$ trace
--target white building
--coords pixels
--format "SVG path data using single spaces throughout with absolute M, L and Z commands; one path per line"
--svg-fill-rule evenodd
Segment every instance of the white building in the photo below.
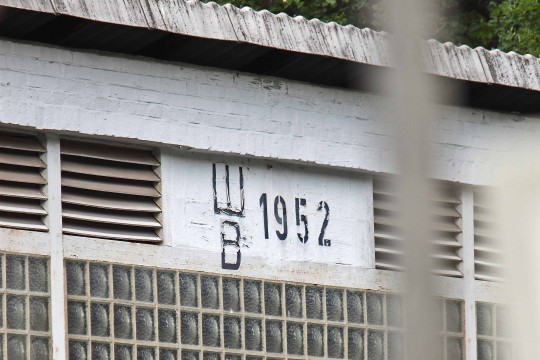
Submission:
M 398 359 L 400 354 L 399 242 L 391 216 L 396 211 L 388 178 L 396 171 L 393 127 L 385 113 L 385 99 L 370 86 L 368 78 L 391 67 L 387 35 L 364 29 L 191 1 L 0 0 L 0 359 L 384 359 Z M 504 157 L 517 152 L 530 137 L 540 133 L 540 122 L 527 114 L 540 109 L 540 64 L 536 58 L 428 41 L 425 47 L 425 71 L 442 83 L 451 84 L 463 98 L 443 106 L 433 137 L 433 178 L 440 181 L 441 197 L 437 199 L 439 276 L 441 304 L 441 337 L 446 359 L 510 359 L 510 342 L 502 322 L 504 307 L 497 304 L 507 288 L 497 278 L 498 259 L 487 228 L 491 216 L 479 196 L 492 182 Z

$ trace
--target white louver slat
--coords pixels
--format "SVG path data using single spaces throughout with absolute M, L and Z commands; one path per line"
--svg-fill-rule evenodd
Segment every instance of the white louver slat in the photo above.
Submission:
M 42 159 L 45 149 L 37 139 L 31 136 L 11 133 L 0 133 L 0 226 L 5 227 L 29 230 L 44 231 L 48 230 L 43 220 L 47 213 L 41 203 L 47 199 L 42 189 L 46 182 L 42 173 L 46 166 Z
M 138 150 L 92 143 L 69 141 L 61 141 L 61 148 L 63 232 L 67 234 L 121 240 L 157 243 L 162 241 L 159 235 L 161 224 L 157 218 L 161 210 L 156 202 L 161 195 L 158 186 L 160 179 L 155 170 L 160 164 L 150 151 Z
M 495 222 L 495 215 L 493 210 L 493 206 L 490 205 L 488 193 L 484 191 L 474 191 L 474 251 L 475 277 L 477 280 L 494 281 L 502 281 L 505 268 L 503 259 L 503 255 L 494 230 Z
M 461 267 L 462 259 L 460 254 L 462 249 L 461 240 L 461 219 L 459 195 L 450 185 L 437 185 L 437 191 L 432 199 L 433 231 L 435 237 L 432 241 L 434 248 L 432 255 L 436 263 L 435 274 L 453 277 L 462 277 Z M 399 231 L 399 225 L 398 196 L 392 179 L 388 177 L 373 177 L 374 224 L 375 252 L 376 269 L 399 271 L 403 271 L 403 239 Z

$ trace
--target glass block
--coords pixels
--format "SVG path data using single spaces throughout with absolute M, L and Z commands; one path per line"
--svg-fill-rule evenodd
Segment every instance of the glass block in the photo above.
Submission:
M 197 280 L 195 276 L 191 275 L 184 274 L 180 274 L 180 293 L 181 305 L 184 306 L 197 307 Z
M 449 337 L 447 340 L 447 346 L 446 350 L 447 356 L 447 360 L 462 360 L 463 358 L 463 343 L 462 339 Z
M 181 315 L 181 339 L 182 343 L 186 344 L 197 345 L 198 343 L 198 323 L 197 314 L 193 313 L 189 313 L 183 312 Z
M 263 358 L 262 357 L 252 356 L 246 356 L 246 360 L 263 360 Z
M 504 342 L 497 342 L 497 360 L 511 360 L 512 358 L 512 348 L 511 344 Z
M 22 256 L 6 255 L 6 286 L 8 289 L 19 290 L 26 290 L 25 271 L 25 258 Z
M 288 354 L 303 355 L 304 351 L 303 330 L 303 325 L 299 324 L 287 323 L 287 350 Z
M 74 341 L 70 341 L 69 344 L 69 360 L 86 360 L 87 358 L 87 344 L 83 342 Z
M 367 319 L 369 324 L 379 325 L 383 325 L 384 321 L 383 308 L 383 295 L 374 293 L 366 293 L 367 311 Z
M 437 318 L 436 317 L 437 322 L 436 323 L 437 329 L 441 331 L 441 332 L 445 330 L 444 327 L 444 300 L 440 299 L 436 299 L 435 302 L 435 306 Z
M 224 337 L 225 347 L 229 349 L 239 349 L 242 347 L 241 328 L 241 319 L 234 317 L 224 317 Z
M 48 300 L 44 298 L 37 298 L 32 297 L 30 300 L 30 326 L 31 330 L 38 331 L 49 331 L 49 313 Z
M 281 316 L 282 312 L 281 305 L 281 284 L 265 283 L 264 292 L 265 292 L 264 296 L 265 300 L 265 311 L 266 315 Z
M 29 258 L 29 285 L 30 291 L 39 292 L 48 292 L 48 265 L 47 260 L 43 259 L 35 258 Z
M 176 301 L 176 288 L 175 283 L 174 274 L 170 272 L 164 272 L 158 271 L 157 275 L 158 303 L 170 305 L 174 305 Z
M 3 272 L 4 258 L 2 254 L 0 254 L 0 289 L 3 289 L 4 286 L 3 281 Z
M 313 287 L 306 287 L 306 307 L 307 317 L 311 319 L 323 319 L 323 294 L 321 288 Z
M 501 337 L 505 337 L 507 338 L 511 337 L 512 333 L 511 329 L 512 325 L 510 314 L 510 309 L 505 306 L 497 306 L 496 308 L 497 314 L 496 319 L 496 332 L 497 336 Z
M 26 301 L 25 297 L 21 296 L 7 296 L 6 303 L 6 312 L 8 315 L 6 316 L 7 322 L 7 328 L 9 329 L 26 330 Z
M 109 344 L 103 343 L 93 343 L 92 346 L 92 360 L 107 360 L 111 359 L 110 352 L 110 348 Z
M 123 345 L 116 345 L 115 348 L 115 360 L 132 360 L 133 358 L 133 350 L 131 346 Z
M 203 337 L 203 345 L 206 346 L 217 347 L 221 346 L 220 339 L 220 320 L 219 316 L 207 315 L 203 315 L 202 333 Z
M 217 309 L 219 308 L 219 294 L 218 283 L 217 278 L 213 277 L 209 277 L 203 276 L 201 279 L 201 293 L 202 305 L 204 308 Z
M 331 358 L 339 358 L 339 359 L 343 358 L 344 352 L 344 342 L 343 329 L 336 327 L 328 327 L 327 332 L 327 340 L 328 356 Z
M 368 360 L 384 360 L 384 352 L 385 348 L 384 339 L 384 333 L 379 331 L 368 331 Z
M 109 336 L 109 307 L 107 304 L 95 303 L 91 303 L 91 334 L 94 336 L 100 336 L 102 337 Z
M 0 328 L 1 330 L 4 326 L 3 317 L 3 305 L 4 301 L 3 298 L 3 294 L 0 293 Z M 0 270 L 1 272 L 1 267 Z M 1 344 L 0 346 L 1 348 Z
M 160 351 L 160 355 L 159 360 L 177 360 L 177 351 L 172 349 L 165 349 L 161 348 Z
M 326 305 L 327 319 L 330 321 L 343 321 L 343 291 L 341 290 L 330 289 L 326 289 Z
M 139 308 L 139 306 L 136 310 L 136 336 L 137 340 L 145 340 L 147 341 L 154 340 L 154 310 L 150 308 Z
M 199 354 L 198 352 L 190 351 L 182 351 L 182 360 L 199 360 Z
M 456 333 L 461 333 L 462 329 L 461 302 L 448 300 L 446 302 L 446 331 Z
M 261 313 L 261 283 L 254 281 L 244 281 L 244 307 L 246 312 L 257 313 Z
M 240 283 L 238 280 L 230 279 L 223 279 L 222 288 L 223 286 L 223 309 L 226 311 L 240 311 Z
M 493 347 L 493 343 L 489 341 L 479 340 L 477 344 L 477 360 L 491 360 L 495 359 L 494 354 Z
M 164 342 L 172 343 L 176 342 L 176 315 L 175 311 L 159 310 L 158 315 L 158 327 L 159 341 Z
M 401 297 L 396 295 L 386 295 L 387 315 L 387 322 L 389 326 L 397 327 L 401 327 L 403 324 L 402 301 Z
M 133 333 L 132 326 L 132 312 L 131 307 L 126 306 L 122 306 L 116 305 L 114 309 L 114 333 L 116 338 L 131 339 L 133 338 L 132 331 Z
M 363 323 L 363 293 L 357 292 L 347 291 L 347 311 L 348 321 L 352 323 Z
M 355 360 L 364 360 L 364 331 L 360 329 L 349 328 L 348 333 L 348 359 Z
M 389 332 L 387 336 L 388 342 L 388 360 L 400 360 L 404 359 L 404 342 L 402 333 Z
M 27 353 L 26 348 L 26 337 L 19 335 L 9 335 L 7 343 L 7 359 L 12 360 L 26 360 Z
M 286 315 L 289 317 L 298 318 L 302 318 L 302 309 L 303 305 L 302 296 L 302 287 L 297 286 L 287 285 L 286 288 Z
M 242 356 L 241 355 L 229 354 L 225 354 L 225 360 L 242 360 Z
M 155 360 L 156 358 L 156 352 L 154 348 L 146 347 L 138 347 L 137 350 L 137 360 Z
M 221 360 L 221 354 L 219 353 L 205 352 L 203 355 L 203 360 Z
M 384 333 L 381 331 L 368 331 L 368 360 L 384 360 Z
M 104 298 L 108 298 L 108 267 L 103 265 L 90 264 L 90 291 L 92 297 Z
M 45 338 L 33 338 L 32 337 L 30 353 L 31 351 L 31 359 L 34 360 L 49 360 L 50 358 L 49 345 L 49 340 Z
M 113 291 L 115 299 L 126 300 L 131 300 L 132 296 L 131 281 L 131 269 L 127 267 L 113 266 Z
M 489 304 L 483 303 L 477 303 L 476 306 L 477 325 L 477 329 L 478 335 L 485 335 L 489 336 L 493 335 L 493 306 Z
M 262 346 L 262 325 L 260 320 L 252 319 L 245 319 L 245 345 L 247 350 L 260 351 Z
M 153 302 L 153 280 L 152 271 L 144 269 L 135 269 L 135 292 L 137 301 L 146 302 Z
M 266 321 L 266 352 L 279 353 L 283 352 L 282 341 L 282 323 L 278 321 Z
M 308 354 L 309 356 L 322 357 L 324 356 L 324 327 L 317 325 L 308 325 L 307 336 L 307 342 Z
M 86 294 L 85 279 L 85 265 L 84 263 L 68 261 L 66 265 L 67 291 L 68 295 L 79 295 L 81 296 Z

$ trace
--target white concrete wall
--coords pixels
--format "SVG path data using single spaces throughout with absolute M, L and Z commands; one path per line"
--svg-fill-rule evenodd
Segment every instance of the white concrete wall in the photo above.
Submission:
M 368 171 L 385 172 L 394 170 L 392 127 L 385 114 L 384 99 L 369 93 L 330 88 L 280 79 L 113 54 L 78 51 L 0 40 L 0 123 L 47 130 L 70 132 L 76 134 L 109 136 L 178 146 L 195 151 L 208 151 L 236 154 Z M 441 118 L 433 122 L 438 134 L 434 138 L 433 158 L 434 177 L 468 183 L 489 184 L 505 155 L 519 149 L 529 136 L 540 133 L 539 119 L 466 108 L 443 107 Z
M 67 257 L 280 280 L 375 290 L 399 290 L 401 276 L 397 273 L 374 269 L 371 177 L 362 171 L 390 172 L 395 170 L 393 128 L 386 115 L 385 100 L 372 94 L 329 88 L 285 80 L 111 54 L 86 52 L 0 40 L 0 128 L 13 126 L 46 131 L 50 145 L 53 132 L 82 136 L 100 136 L 122 140 L 175 147 L 161 152 L 162 162 L 164 246 L 131 243 L 71 236 L 0 229 L 0 248 L 5 251 L 53 254 L 56 271 L 63 272 L 60 251 Z M 490 184 L 509 154 L 517 154 L 540 133 L 539 119 L 466 108 L 444 107 L 440 118 L 435 121 L 432 153 L 433 175 L 442 179 L 477 184 Z M 212 166 L 230 164 L 231 176 L 241 165 L 244 171 L 245 215 L 240 217 L 215 214 L 213 206 Z M 468 300 L 467 319 L 474 318 L 474 301 L 497 301 L 509 290 L 503 284 L 475 281 L 470 271 L 473 259 L 470 255 L 467 259 L 469 272 L 464 279 L 440 278 L 436 295 Z M 220 222 L 225 219 L 238 221 L 241 227 L 242 266 L 237 271 L 223 269 L 220 262 L 221 247 Z M 294 206 L 294 197 L 304 197 L 307 202 L 305 213 L 309 220 L 310 240 L 304 245 L 297 240 Z M 273 199 L 280 194 L 287 202 L 289 235 L 285 240 L 278 240 L 274 231 L 279 229 L 273 217 Z M 332 247 L 320 247 L 317 239 L 322 219 L 315 205 L 323 200 L 330 204 L 331 214 L 326 238 L 332 239 Z M 57 185 L 48 195 L 54 201 L 50 221 L 60 225 L 60 189 Z M 265 239 L 259 198 L 264 191 L 268 196 L 269 239 Z M 54 327 L 55 358 L 64 359 L 61 327 Z M 470 345 L 476 338 L 474 324 L 468 321 L 466 338 Z M 63 304 L 63 296 L 57 288 L 50 301 Z M 58 186 L 59 168 L 48 174 Z M 473 239 L 470 225 L 464 228 L 464 239 Z M 465 213 L 472 214 L 472 202 L 464 201 Z M 223 173 L 217 176 L 218 189 L 223 189 Z M 238 179 L 231 177 L 231 185 L 238 186 Z M 59 315 L 53 320 L 60 323 L 64 317 Z M 220 190 L 217 197 L 223 202 L 223 194 Z M 59 160 L 58 150 L 53 155 Z

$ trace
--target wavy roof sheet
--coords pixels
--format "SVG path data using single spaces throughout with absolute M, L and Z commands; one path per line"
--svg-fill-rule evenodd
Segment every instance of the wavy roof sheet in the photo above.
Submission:
M 302 17 L 290 17 L 284 14 L 273 14 L 267 11 L 255 11 L 249 8 L 239 8 L 229 5 L 221 6 L 214 3 L 185 0 L 0 0 L 2 6 L 52 14 L 65 15 L 95 21 L 139 28 L 151 29 L 200 38 L 249 44 L 302 54 L 315 55 L 370 65 L 388 67 L 392 65 L 389 37 L 387 33 L 330 23 L 324 23 L 316 19 L 308 20 Z M 454 79 L 486 84 L 493 84 L 536 91 L 540 91 L 540 64 L 538 59 L 529 55 L 522 56 L 515 53 L 506 53 L 496 50 L 489 51 L 482 48 L 473 49 L 467 46 L 461 46 L 429 40 L 425 43 L 424 52 L 425 70 L 430 73 Z

